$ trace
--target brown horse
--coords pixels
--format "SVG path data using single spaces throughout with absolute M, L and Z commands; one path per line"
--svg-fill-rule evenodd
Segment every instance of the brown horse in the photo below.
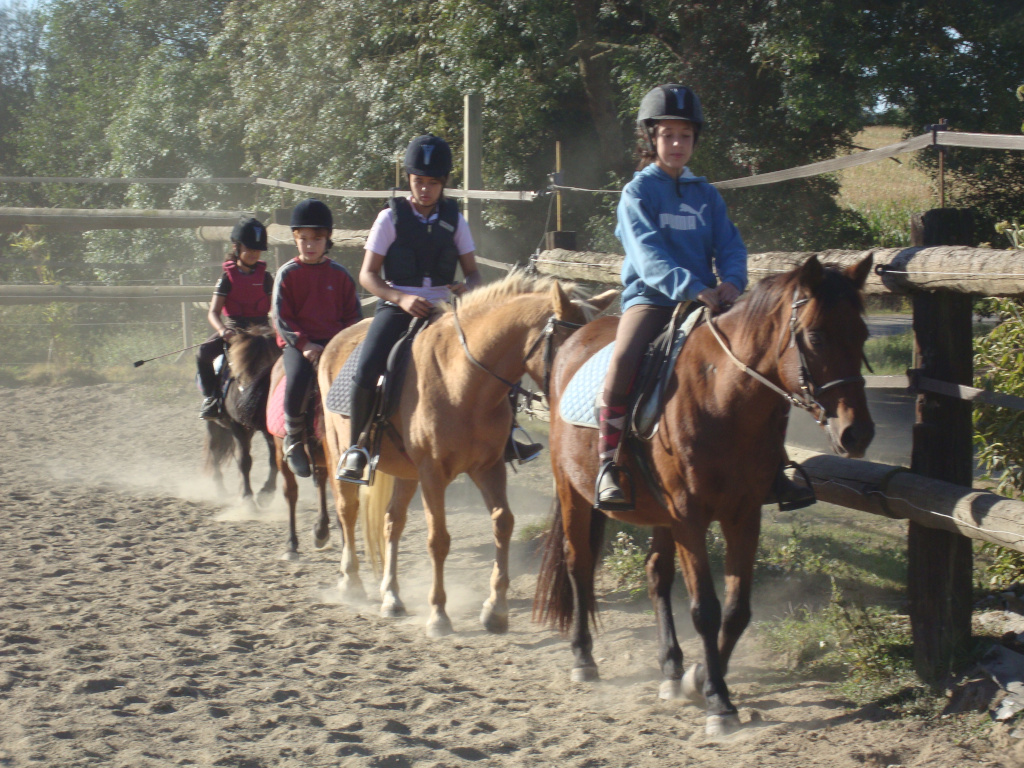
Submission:
M 508 396 L 510 385 L 528 372 L 538 382 L 546 379 L 547 343 L 563 328 L 576 328 L 610 304 L 618 292 L 608 292 L 587 302 L 573 301 L 556 281 L 516 273 L 463 296 L 454 310 L 449 306 L 414 340 L 397 410 L 390 418 L 371 492 L 392 487 L 388 475 L 395 480 L 382 522 L 363 521 L 366 532 L 380 531 L 385 543 L 381 589 L 383 616 L 404 615 L 397 579 L 398 543 L 406 523 L 407 509 L 419 483 L 428 525 L 427 546 L 434 566 L 427 634 L 440 637 L 453 631 L 447 612 L 442 568 L 451 543 L 445 520 L 445 489 L 459 474 L 467 473 L 480 490 L 492 520 L 496 550 L 489 595 L 480 620 L 490 632 L 506 632 L 509 545 L 514 523 L 506 492 L 506 469 L 502 454 L 514 418 Z M 359 508 L 358 486 L 337 481 L 331 474 L 338 516 L 344 532 L 339 590 L 352 597 L 363 597 L 353 535 Z M 366 334 L 369 320 L 340 332 L 325 348 L 318 371 L 321 393 L 327 393 L 346 360 Z M 327 412 L 325 446 L 332 469 L 349 443 L 348 419 Z
M 223 492 L 223 477 L 220 466 L 232 453 L 236 456 L 243 483 L 242 503 L 250 506 L 263 505 L 271 499 L 276 488 L 277 467 L 275 462 L 273 437 L 267 432 L 266 411 L 270 371 L 281 354 L 275 340 L 274 332 L 269 327 L 256 327 L 245 331 L 238 331 L 229 339 L 227 347 L 227 364 L 231 377 L 223 397 L 222 417 L 206 421 L 207 433 L 205 444 L 206 466 L 211 470 L 217 487 Z M 267 442 L 269 459 L 269 475 L 255 498 L 249 478 L 252 464 L 251 445 L 255 432 L 261 433 Z
M 666 404 L 655 436 L 625 462 L 634 479 L 635 510 L 606 513 L 627 523 L 655 526 L 652 550 L 647 562 L 648 585 L 657 618 L 663 699 L 683 694 L 706 705 L 708 735 L 728 734 L 740 726 L 738 715 L 730 700 L 725 678 L 730 655 L 751 617 L 751 585 L 759 535 L 761 506 L 784 455 L 784 428 L 791 404 L 808 409 L 827 430 L 834 450 L 842 456 L 862 457 L 874 434 L 860 369 L 867 334 L 860 291 L 870 270 L 871 256 L 845 271 L 823 267 L 814 256 L 796 270 L 763 281 L 731 310 L 694 329 L 681 352 L 666 387 Z M 556 358 L 552 376 L 550 444 L 557 495 L 555 516 L 538 583 L 533 615 L 569 632 L 575 660 L 571 676 L 576 682 L 598 679 L 588 621 L 595 610 L 594 577 L 606 517 L 594 512 L 594 482 L 598 469 L 597 430 L 567 424 L 558 416 L 560 397 L 576 371 L 592 355 L 614 340 L 617 319 L 608 317 L 591 324 L 567 341 Z M 691 616 L 704 645 L 705 664 L 691 667 L 684 679 L 682 654 L 676 638 L 669 597 L 674 572 L 673 543 L 691 600 Z M 705 536 L 712 521 L 718 521 L 726 542 L 724 615 L 714 589 Z M 646 463 L 646 469 L 636 462 L 638 452 Z
M 311 479 L 317 489 L 318 499 L 318 514 L 313 533 L 315 549 L 323 551 L 330 548 L 330 521 L 327 504 L 327 486 L 328 468 L 321 440 L 317 437 L 316 424 L 321 411 L 319 394 L 314 385 L 307 404 L 306 449 L 312 472 Z M 298 485 L 296 477 L 289 466 L 284 454 L 284 439 L 278 435 L 274 435 L 275 459 L 284 481 L 284 494 L 289 510 L 289 536 L 286 550 L 280 560 L 296 561 L 300 559 L 297 526 L 297 515 Z M 277 387 L 286 385 L 282 380 L 285 374 L 283 359 L 279 359 L 272 370 L 270 384 L 270 392 L 274 393 Z

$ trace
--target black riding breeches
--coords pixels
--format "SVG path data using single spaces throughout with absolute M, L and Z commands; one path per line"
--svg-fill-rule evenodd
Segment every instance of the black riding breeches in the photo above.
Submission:
M 284 409 L 286 418 L 297 419 L 305 414 L 311 384 L 315 375 L 314 365 L 308 361 L 298 349 L 290 345 L 286 345 L 283 349 L 282 357 L 286 375 L 286 387 L 284 401 Z M 328 341 L 310 340 L 325 347 Z
M 392 348 L 407 330 L 415 318 L 396 305 L 379 302 L 373 319 L 363 342 L 354 378 L 355 385 L 367 389 L 374 389 L 380 376 L 385 372 L 388 358 Z

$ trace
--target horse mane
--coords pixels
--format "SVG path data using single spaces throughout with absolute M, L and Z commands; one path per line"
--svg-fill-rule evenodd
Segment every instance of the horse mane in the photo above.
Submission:
M 743 313 L 744 323 L 758 323 L 779 311 L 782 305 L 791 303 L 794 297 L 794 291 L 799 285 L 801 266 L 787 272 L 765 278 L 755 285 L 749 296 L 736 308 Z M 858 313 L 863 313 L 864 309 L 862 294 L 844 271 L 832 265 L 824 265 L 823 278 L 809 297 L 810 301 L 802 316 L 804 326 L 814 326 L 824 309 L 842 301 L 852 302 Z
M 478 306 L 486 306 L 504 303 L 517 296 L 549 291 L 556 280 L 548 276 L 529 274 L 523 270 L 513 270 L 506 277 L 468 292 L 459 298 L 458 307 L 459 311 L 470 310 Z M 578 294 L 578 287 L 572 283 L 562 283 L 562 287 L 571 298 Z M 451 312 L 451 305 L 444 305 L 442 312 Z
M 235 337 L 228 346 L 227 360 L 240 385 L 247 387 L 268 373 L 280 355 L 280 351 L 276 343 L 276 333 L 268 326 L 256 326 L 246 330 L 237 332 Z

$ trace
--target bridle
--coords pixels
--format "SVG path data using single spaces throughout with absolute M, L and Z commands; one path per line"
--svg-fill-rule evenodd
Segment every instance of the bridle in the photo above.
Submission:
M 556 331 L 560 328 L 579 329 L 582 325 L 561 320 L 552 315 L 548 320 L 542 331 L 524 355 L 523 362 L 524 366 L 535 353 L 543 341 L 544 347 L 544 370 L 542 386 L 544 394 L 548 394 L 550 383 L 550 377 L 554 354 L 554 339 Z M 502 382 L 515 396 L 524 395 L 528 402 L 541 402 L 543 398 L 539 394 L 525 389 L 517 382 L 511 382 L 490 370 L 476 359 L 469 350 L 465 335 L 458 318 L 456 305 L 453 303 L 452 310 L 453 321 L 461 344 L 467 358 L 474 366 Z
M 709 311 L 705 307 L 706 319 L 713 335 L 730 360 L 746 373 L 783 397 L 793 405 L 808 412 L 819 425 L 828 429 L 826 410 L 819 399 L 823 393 L 836 387 L 848 384 L 864 384 L 865 378 L 860 374 L 830 381 L 820 386 L 815 383 L 811 375 L 804 346 L 800 339 L 798 310 L 811 300 L 806 297 L 801 297 L 799 287 L 794 289 L 790 315 L 788 348 L 796 348 L 799 361 L 799 375 L 800 393 L 789 392 L 779 387 L 765 377 L 736 358 L 719 332 Z M 785 343 L 785 330 L 782 339 Z

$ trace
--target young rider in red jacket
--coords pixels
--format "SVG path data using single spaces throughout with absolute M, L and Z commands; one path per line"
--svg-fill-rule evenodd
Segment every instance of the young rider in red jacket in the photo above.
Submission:
M 267 248 L 267 231 L 261 222 L 253 217 L 239 220 L 231 233 L 232 251 L 228 260 L 223 263 L 224 270 L 215 287 L 207 318 L 214 331 L 208 340 L 200 346 L 197 355 L 197 370 L 204 399 L 200 412 L 201 419 L 215 419 L 220 416 L 221 406 L 218 377 L 212 366 L 216 358 L 224 353 L 225 343 L 235 332 L 257 325 L 268 325 L 273 280 L 260 256 Z
M 299 255 L 278 270 L 273 290 L 272 315 L 283 357 L 287 379 L 284 402 L 286 434 L 284 452 L 289 466 L 297 476 L 307 477 L 312 473 L 304 447 L 305 413 L 315 366 L 325 345 L 334 335 L 363 318 L 354 282 L 346 269 L 326 256 L 332 244 L 330 237 L 333 227 L 331 210 L 320 200 L 310 198 L 299 203 L 292 212 L 290 224 Z

